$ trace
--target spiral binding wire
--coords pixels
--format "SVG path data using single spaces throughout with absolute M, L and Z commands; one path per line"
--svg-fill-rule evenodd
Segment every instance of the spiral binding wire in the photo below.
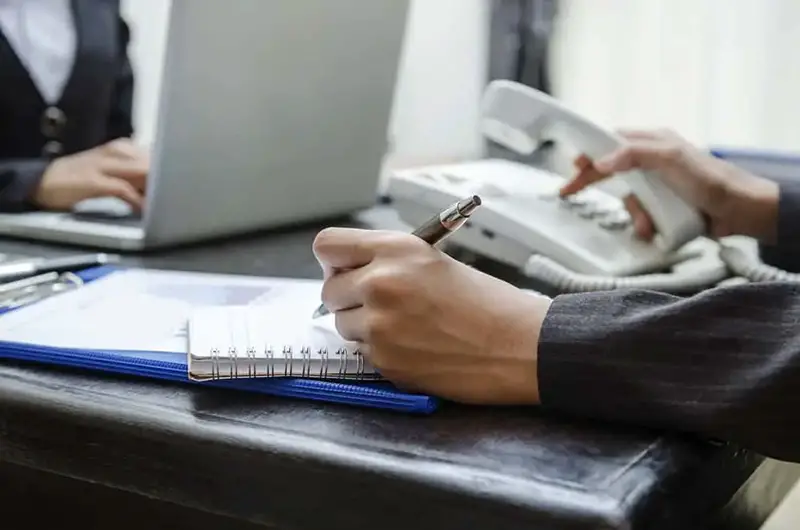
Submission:
M 211 348 L 209 357 L 211 368 L 211 379 L 263 378 L 276 377 L 292 377 L 324 379 L 372 380 L 381 378 L 378 374 L 369 371 L 362 352 L 358 349 L 352 350 L 342 347 L 331 352 L 328 348 L 319 348 L 315 351 L 312 347 L 304 346 L 297 351 L 291 346 L 282 346 L 281 355 L 275 355 L 275 350 L 271 345 L 264 348 L 264 356 L 259 356 L 256 347 L 249 347 L 241 356 L 235 347 L 228 347 L 227 355 L 223 355 L 220 348 Z M 229 368 L 223 367 L 226 360 Z

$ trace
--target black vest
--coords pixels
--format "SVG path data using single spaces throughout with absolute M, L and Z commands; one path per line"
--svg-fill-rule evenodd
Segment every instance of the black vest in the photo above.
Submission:
M 60 100 L 52 106 L 46 102 L 7 38 L 0 31 L 0 147 L 0 161 L 7 160 L 46 158 L 73 153 L 97 146 L 114 138 L 132 135 L 131 117 L 133 78 L 126 50 L 129 38 L 127 25 L 120 19 L 119 0 L 72 0 L 72 10 L 76 26 L 77 46 L 73 69 Z

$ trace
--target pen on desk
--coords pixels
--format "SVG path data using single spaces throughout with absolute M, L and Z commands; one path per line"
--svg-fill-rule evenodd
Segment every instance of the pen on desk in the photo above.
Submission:
M 55 281 L 59 278 L 59 274 L 56 272 L 49 272 L 6 283 L 0 285 L 0 296 L 10 293 L 14 293 L 28 288 L 35 287 Z
M 76 287 L 80 287 L 84 283 L 82 278 L 71 272 L 59 274 L 55 272 L 47 273 L 0 285 L 0 309 L 12 309 L 48 298 L 54 295 Z
M 0 282 L 7 282 L 44 273 L 53 272 L 58 273 L 69 272 L 102 265 L 116 261 L 116 256 L 102 253 L 40 259 L 36 259 L 0 264 Z
M 480 196 L 475 195 L 461 200 L 454 203 L 438 214 L 432 217 L 411 233 L 431 245 L 435 245 L 443 240 L 462 226 L 468 220 L 471 215 L 481 204 Z M 328 310 L 322 303 L 313 314 L 312 318 L 317 318 L 329 314 Z

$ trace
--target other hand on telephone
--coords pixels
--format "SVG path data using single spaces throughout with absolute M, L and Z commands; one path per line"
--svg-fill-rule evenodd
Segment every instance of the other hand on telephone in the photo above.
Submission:
M 615 173 L 638 169 L 657 172 L 676 193 L 707 217 L 709 236 L 720 237 L 737 234 L 751 236 L 768 242 L 774 240 L 777 227 L 778 185 L 772 181 L 752 174 L 736 166 L 698 149 L 672 131 L 659 130 L 655 131 L 620 131 L 620 135 L 628 141 L 624 146 L 604 157 L 594 161 L 585 156 L 579 156 L 575 163 L 579 173 L 561 189 L 561 196 L 568 196 Z M 623 199 L 631 215 L 637 235 L 647 240 L 653 237 L 655 230 L 652 220 L 636 197 L 632 195 Z
M 41 209 L 56 210 L 69 210 L 77 203 L 85 199 L 111 196 L 124 200 L 135 210 L 141 210 L 144 200 L 144 194 L 149 166 L 148 156 L 130 140 L 124 138 L 109 142 L 98 147 L 74 154 L 57 158 L 50 163 L 32 197 L 32 202 Z
M 368 359 L 387 379 L 404 388 L 467 403 L 480 404 L 535 404 L 539 401 L 536 362 L 539 330 L 550 302 L 549 298 L 530 294 L 461 263 L 412 235 L 398 232 L 332 228 L 319 232 L 312 248 L 325 273 L 322 301 L 334 315 L 337 330 L 345 339 L 360 342 Z

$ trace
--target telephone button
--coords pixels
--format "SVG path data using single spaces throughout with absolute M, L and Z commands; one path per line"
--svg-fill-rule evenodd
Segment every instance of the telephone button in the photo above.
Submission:
M 602 216 L 606 215 L 607 212 L 601 209 L 594 205 L 589 205 L 589 206 L 579 209 L 577 213 L 581 218 L 588 219 L 595 219 Z
M 543 192 L 538 194 L 538 198 L 544 201 L 548 202 L 552 202 L 560 199 L 560 195 L 558 190 L 551 190 Z
M 475 194 L 486 197 L 495 197 L 493 198 L 504 197 L 508 195 L 508 194 L 504 189 L 498 186 L 488 183 L 483 183 L 474 188 L 473 191 Z
M 598 223 L 601 228 L 614 231 L 622 230 L 631 225 L 630 217 L 623 212 L 617 212 L 607 216 L 601 220 Z
M 623 230 L 628 227 L 629 223 L 625 221 L 604 221 L 600 223 L 601 228 L 612 231 L 618 231 Z
M 585 206 L 590 203 L 586 198 L 579 196 L 572 195 L 565 198 L 564 201 L 571 206 L 576 207 L 581 207 Z
M 467 179 L 461 176 L 455 175 L 448 173 L 440 173 L 441 178 L 450 184 L 455 185 L 459 185 L 463 184 Z

